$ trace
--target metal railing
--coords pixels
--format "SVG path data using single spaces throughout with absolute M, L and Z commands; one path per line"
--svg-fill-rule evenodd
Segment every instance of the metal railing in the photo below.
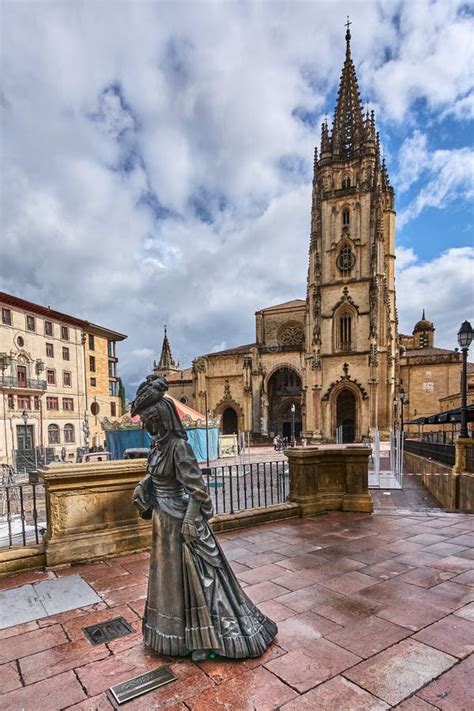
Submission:
M 215 514 L 234 513 L 248 509 L 267 507 L 271 505 L 285 502 L 289 492 L 289 481 L 288 462 L 284 460 L 264 462 L 218 466 L 203 469 L 203 475 L 208 487 L 210 497 L 213 504 Z
M 427 458 L 432 459 L 448 466 L 454 466 L 455 460 L 455 445 L 442 444 L 434 442 L 429 442 L 409 439 L 405 439 L 404 448 L 406 452 L 415 454 Z
M 24 379 L 20 379 L 15 376 L 0 376 L 0 388 L 21 388 L 35 390 L 46 390 L 47 386 L 47 381 L 40 379 L 34 379 L 30 378 Z
M 27 546 L 39 544 L 42 540 L 42 536 L 46 528 L 46 506 L 43 486 L 39 484 L 12 483 L 13 477 L 4 467 L 3 482 L 0 488 L 1 505 L 0 516 L 0 550 L 17 546 Z
M 55 457 L 54 452 L 54 448 L 50 447 L 36 447 L 32 449 L 17 449 L 13 450 L 13 457 L 16 471 L 20 474 L 29 474 L 37 472 L 42 467 L 54 461 Z
M 451 430 L 449 431 L 437 431 L 423 432 L 421 435 L 421 440 L 424 442 L 431 442 L 441 444 L 454 444 L 456 438 L 459 435 Z

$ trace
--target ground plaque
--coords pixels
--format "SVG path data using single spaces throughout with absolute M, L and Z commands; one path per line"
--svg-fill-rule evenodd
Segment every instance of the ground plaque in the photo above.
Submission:
M 119 637 L 127 635 L 134 631 L 132 626 L 128 624 L 126 620 L 122 617 L 117 618 L 84 628 L 83 631 L 91 643 L 95 645 L 105 643 L 113 640 Z
M 169 667 L 160 667 L 160 668 L 150 671 L 114 686 L 109 689 L 116 702 L 120 705 L 125 703 L 136 697 L 151 691 L 161 686 L 176 680 L 176 676 L 171 671 Z

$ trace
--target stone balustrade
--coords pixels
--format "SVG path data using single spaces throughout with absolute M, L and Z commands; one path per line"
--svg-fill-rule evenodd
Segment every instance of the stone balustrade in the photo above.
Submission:
M 44 482 L 48 517 L 48 527 L 45 539 L 46 566 L 50 567 L 89 560 L 100 559 L 149 548 L 151 540 L 151 522 L 140 519 L 132 503 L 133 490 L 145 473 L 146 460 L 124 460 L 119 461 L 64 465 L 52 465 L 44 469 L 41 476 Z M 368 459 L 371 451 L 368 447 L 348 446 L 293 448 L 286 451 L 289 460 L 290 478 L 290 494 L 288 503 L 215 517 L 211 522 L 216 530 L 226 530 L 296 516 L 305 516 L 336 509 L 345 511 L 370 512 L 374 509 L 368 490 Z

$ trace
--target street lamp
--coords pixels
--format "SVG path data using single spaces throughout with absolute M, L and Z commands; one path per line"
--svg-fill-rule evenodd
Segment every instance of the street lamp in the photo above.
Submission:
M 84 414 L 84 418 L 82 424 L 82 428 L 84 436 L 85 449 L 88 450 L 88 441 L 90 433 L 90 427 L 89 427 L 87 411 L 85 411 Z
M 12 356 L 5 352 L 1 352 L 0 355 L 0 369 L 2 372 L 2 383 L 3 385 L 4 378 L 4 374 L 5 372 L 11 364 L 12 362 Z
M 290 407 L 292 417 L 291 434 L 291 445 L 295 447 L 295 414 L 296 408 L 295 403 L 292 403 L 291 408 Z
M 401 387 L 399 392 L 400 410 L 400 418 L 401 416 L 400 425 L 400 430 L 403 434 L 404 428 L 404 406 L 409 404 L 409 402 L 406 398 L 406 394 L 403 388 L 404 387 Z
M 24 450 L 28 450 L 27 443 L 27 437 L 28 429 L 27 431 L 28 416 L 28 412 L 24 409 L 21 416 L 24 424 Z
M 473 330 L 471 325 L 466 319 L 462 324 L 457 335 L 459 346 L 462 352 L 462 363 L 461 386 L 461 424 L 459 437 L 466 438 L 469 436 L 467 426 L 467 354 L 473 338 Z

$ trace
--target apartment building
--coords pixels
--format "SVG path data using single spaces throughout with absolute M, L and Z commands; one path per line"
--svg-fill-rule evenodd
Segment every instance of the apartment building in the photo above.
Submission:
M 77 448 L 87 446 L 99 446 L 103 444 L 102 417 L 107 416 L 110 420 L 120 415 L 120 401 L 118 395 L 117 361 L 115 343 L 126 339 L 125 335 L 80 319 L 5 293 L 0 291 L 0 463 L 19 464 L 25 456 L 48 448 L 53 456 L 71 461 L 75 459 Z

